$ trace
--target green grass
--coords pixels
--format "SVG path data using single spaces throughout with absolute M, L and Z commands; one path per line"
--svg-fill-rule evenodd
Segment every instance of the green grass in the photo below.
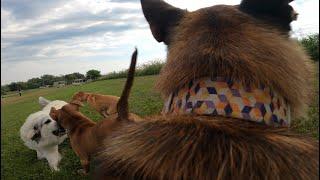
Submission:
M 2 99 L 1 136 L 1 144 L 2 148 L 1 155 L 1 178 L 6 179 L 21 179 L 25 180 L 30 179 L 87 179 L 89 178 L 79 176 L 76 174 L 76 170 L 81 168 L 79 159 L 72 150 L 67 140 L 59 146 L 59 150 L 63 156 L 63 158 L 59 166 L 61 170 L 58 172 L 51 172 L 46 160 L 37 161 L 36 152 L 25 147 L 19 136 L 19 130 L 26 118 L 29 114 L 40 110 L 40 106 L 38 104 L 38 97 L 42 96 L 48 99 L 53 100 L 58 99 L 68 101 L 75 92 L 82 91 L 93 92 L 120 96 L 124 85 L 125 79 L 116 79 L 112 80 L 99 81 L 79 86 L 69 86 L 62 88 L 53 88 L 33 90 L 24 93 L 21 97 L 17 96 L 8 97 Z M 153 92 L 153 87 L 155 76 L 136 77 L 130 98 L 130 111 L 142 116 L 149 114 L 159 113 L 163 105 L 159 94 Z M 87 107 L 80 110 L 89 117 L 96 121 L 100 119 L 99 115 Z
M 98 81 L 80 86 L 69 86 L 62 88 L 55 88 L 41 89 L 24 92 L 21 97 L 17 96 L 6 97 L 1 100 L 2 113 L 1 114 L 1 144 L 2 148 L 1 155 L 1 178 L 6 179 L 24 179 L 22 180 L 32 179 L 89 179 L 86 177 L 81 177 L 76 174 L 76 170 L 81 168 L 79 159 L 72 150 L 67 140 L 59 146 L 59 150 L 63 156 L 63 158 L 59 166 L 61 170 L 60 172 L 51 172 L 47 163 L 45 160 L 37 161 L 36 152 L 25 147 L 19 136 L 19 130 L 28 115 L 41 109 L 38 104 L 38 97 L 41 96 L 53 100 L 58 99 L 68 101 L 75 92 L 80 91 L 85 91 L 120 96 L 125 80 L 126 79 L 114 79 L 110 80 Z M 155 76 L 136 77 L 130 98 L 130 111 L 142 116 L 148 115 L 160 112 L 163 104 L 159 94 L 155 93 L 153 86 L 155 80 Z M 319 103 L 314 103 L 310 109 L 308 116 L 304 121 L 300 120 L 297 124 L 297 131 L 304 134 L 307 133 L 319 137 L 318 129 L 319 125 L 319 114 L 318 116 L 319 107 Z M 90 118 L 96 121 L 101 118 L 98 114 L 86 107 L 80 110 Z

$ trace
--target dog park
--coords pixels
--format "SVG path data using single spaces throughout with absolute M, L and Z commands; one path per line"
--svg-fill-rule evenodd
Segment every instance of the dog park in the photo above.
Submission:
M 42 81 L 40 88 L 22 91 L 18 83 L 15 90 L 4 94 L 1 99 L 1 178 L 6 179 L 176 179 L 312 179 L 319 178 L 319 78 L 318 49 L 315 49 L 313 38 L 318 39 L 318 35 L 310 36 L 301 40 L 289 38 L 292 30 L 291 23 L 297 21 L 299 14 L 289 1 L 243 0 L 235 4 L 210 6 L 192 11 L 174 6 L 164 0 L 142 0 L 137 3 L 140 15 L 154 41 L 163 43 L 167 49 L 165 63 L 137 66 L 136 63 L 150 55 L 150 48 L 144 44 L 145 39 L 138 42 L 134 52 L 127 47 L 117 58 L 131 60 L 123 71 L 110 73 L 99 79 L 87 75 L 86 80 L 76 76 L 70 86 L 60 79 L 53 88 Z M 52 57 L 61 57 L 66 58 L 54 67 L 57 72 L 66 66 L 70 69 L 78 67 L 86 67 L 88 59 L 69 64 L 68 58 L 81 51 L 71 50 L 61 54 L 52 44 L 34 56 L 32 61 L 23 60 L 24 64 L 37 62 L 36 57 L 49 58 L 48 62 L 52 63 Z M 53 31 L 43 36 L 14 41 L 19 48 L 28 45 L 41 44 L 53 37 L 57 43 L 63 42 L 61 34 L 65 33 L 65 26 L 59 26 L 57 32 Z M 109 27 L 109 23 L 99 22 L 83 27 L 91 30 L 73 30 L 75 34 L 67 33 L 75 41 L 81 35 Z M 103 53 L 98 50 L 98 57 L 88 52 L 82 56 L 93 58 L 92 65 L 104 62 L 97 60 L 102 57 L 116 55 L 118 51 Z M 119 9 L 119 11 L 100 11 L 96 9 L 94 13 L 84 17 L 90 20 L 103 16 L 98 12 L 114 16 L 114 13 L 127 13 Z M 87 47 L 84 42 L 79 46 L 67 44 L 63 47 Z M 122 24 L 115 23 L 116 31 L 121 31 Z M 6 5 L 10 12 L 15 13 L 10 3 Z M 119 2 L 109 2 L 115 6 L 124 5 Z M 10 54 L 4 58 L 20 59 Z M 76 21 L 79 14 L 67 20 Z M 151 67 L 157 67 L 157 71 L 148 72 Z M 124 29 L 138 26 L 129 24 Z M 47 70 L 52 72 L 51 66 L 47 65 Z M 112 35 L 106 33 L 110 41 Z M 22 53 L 32 54 L 31 50 Z M 72 6 L 60 6 L 63 9 Z M 129 19 L 133 16 L 122 16 Z M 115 61 L 108 66 L 116 65 Z M 111 43 L 111 48 L 117 46 Z
M 7 179 L 18 177 L 24 179 L 66 179 L 64 178 L 87 179 L 77 174 L 74 170 L 81 167 L 79 160 L 70 147 L 68 140 L 64 141 L 59 147 L 59 150 L 63 157 L 63 158 L 59 166 L 61 171 L 57 172 L 52 172 L 47 164 L 46 160 L 37 160 L 36 152 L 26 148 L 20 138 L 19 130 L 28 115 L 39 110 L 38 97 L 42 96 L 50 100 L 61 99 L 59 100 L 69 101 L 71 96 L 78 91 L 94 92 L 104 94 L 110 94 L 120 96 L 125 79 L 116 79 L 112 80 L 109 80 L 93 82 L 82 86 L 68 86 L 61 88 L 38 89 L 33 91 L 27 92 L 21 97 L 17 96 L 2 99 L 2 142 L 1 140 L 2 146 L 2 178 Z M 153 91 L 153 86 L 156 76 L 147 76 L 143 77 L 136 77 L 130 99 L 130 111 L 143 116 L 145 115 L 159 113 L 163 104 L 159 94 Z M 87 106 L 80 110 L 92 119 L 98 121 L 101 116 L 97 113 L 94 112 Z
M 78 175 L 75 170 L 81 167 L 79 160 L 72 150 L 69 144 L 69 140 L 64 141 L 58 148 L 63 157 L 60 166 L 60 172 L 52 172 L 47 164 L 46 160 L 37 161 L 36 153 L 32 150 L 26 148 L 20 138 L 19 132 L 20 126 L 24 123 L 26 116 L 41 109 L 38 103 L 38 97 L 42 96 L 52 100 L 57 99 L 69 101 L 71 96 L 77 91 L 96 92 L 103 94 L 110 94 L 118 96 L 120 95 L 125 79 L 114 79 L 94 82 L 81 86 L 69 86 L 62 88 L 39 89 L 27 92 L 21 97 L 17 95 L 12 97 L 2 99 L 2 127 L 1 125 L 2 139 L 1 143 L 2 151 L 2 160 L 1 175 L 3 179 L 14 179 L 17 177 L 24 179 L 87 179 L 89 178 Z M 142 116 L 151 114 L 160 113 L 163 105 L 159 94 L 152 89 L 157 76 L 136 77 L 130 99 L 130 111 Z M 297 123 L 296 131 L 302 134 L 310 134 L 315 137 L 319 138 L 318 125 L 319 116 L 318 111 L 319 107 L 317 97 L 312 105 L 309 109 L 309 113 L 307 118 Z M 93 120 L 98 121 L 100 117 L 98 113 L 94 113 L 87 105 L 81 111 Z M 318 87 L 315 82 L 315 87 Z

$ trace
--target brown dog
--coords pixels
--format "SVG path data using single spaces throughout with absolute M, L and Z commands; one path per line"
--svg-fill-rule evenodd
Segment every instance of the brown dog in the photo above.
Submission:
M 81 104 L 78 99 L 72 101 L 58 110 L 53 107 L 50 112 L 50 116 L 55 120 L 63 127 L 67 129 L 70 140 L 71 146 L 74 151 L 80 159 L 81 164 L 83 168 L 78 172 L 81 173 L 87 174 L 89 170 L 89 163 L 91 156 L 99 145 L 101 139 L 108 135 L 112 130 L 112 129 L 117 127 L 117 124 L 113 121 L 117 121 L 118 113 L 112 114 L 105 119 L 97 123 L 94 122 L 79 112 L 79 108 Z M 127 114 L 126 119 L 130 119 L 126 123 L 131 123 L 141 118 L 134 114 Z M 136 50 L 132 56 L 133 68 L 134 70 L 136 60 L 137 52 Z M 98 95 L 94 97 L 99 97 Z M 122 102 L 120 98 L 121 103 Z
M 309 100 L 312 71 L 309 60 L 298 44 L 289 39 L 290 22 L 295 19 L 293 8 L 288 4 L 291 0 L 243 0 L 240 5 L 234 6 L 217 5 L 191 12 L 173 7 L 161 0 L 141 0 L 143 11 L 155 39 L 168 45 L 167 63 L 162 70 L 157 83 L 158 88 L 166 101 L 164 116 L 152 116 L 146 122 L 130 123 L 128 119 L 128 91 L 133 74 L 129 74 L 126 88 L 118 104 L 118 118 L 113 121 L 113 131 L 105 137 L 94 158 L 94 179 L 100 179 L 249 179 L 318 179 L 319 153 L 318 141 L 291 132 L 288 127 L 292 119 L 302 113 Z
M 105 95 L 93 93 L 83 92 L 78 92 L 73 95 L 72 100 L 75 101 L 86 102 L 104 117 L 108 117 L 110 115 L 117 113 L 117 106 L 116 108 L 119 98 L 120 97 L 109 95 Z
M 98 112 L 104 117 L 108 117 L 112 115 L 116 115 L 117 113 L 117 104 L 119 100 L 119 97 L 110 95 L 105 95 L 93 93 L 79 92 L 77 92 L 72 98 L 71 102 L 74 104 L 78 104 L 79 106 L 83 106 L 82 102 L 86 102 L 90 105 L 89 106 L 93 108 Z M 143 120 L 141 117 L 133 113 L 130 113 L 130 115 L 131 119 L 137 122 Z

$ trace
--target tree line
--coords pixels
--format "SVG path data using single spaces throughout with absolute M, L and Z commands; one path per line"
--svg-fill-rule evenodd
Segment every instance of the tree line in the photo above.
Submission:
M 34 78 L 30 79 L 26 82 L 13 82 L 7 85 L 1 86 L 1 93 L 2 95 L 9 91 L 17 91 L 19 88 L 23 90 L 28 89 L 33 89 L 48 85 L 53 85 L 54 82 L 59 81 L 64 81 L 68 84 L 70 84 L 76 79 L 90 79 L 95 80 L 101 76 L 100 71 L 94 70 L 90 70 L 84 75 L 80 73 L 76 72 L 74 73 L 61 76 L 44 75 L 39 78 Z M 315 34 L 312 34 L 299 40 L 299 44 L 306 50 L 310 57 L 313 61 L 318 62 L 319 60 L 319 33 Z M 137 68 L 135 75 L 138 76 L 152 75 L 159 74 L 162 67 L 163 67 L 164 63 L 160 60 L 156 60 L 145 64 Z M 106 75 L 102 79 L 106 79 L 125 78 L 127 74 L 127 70 L 124 70 L 116 72 L 112 72 Z
M 43 75 L 39 78 L 39 77 L 30 79 L 25 82 L 13 82 L 9 84 L 1 86 L 1 95 L 5 95 L 7 91 L 16 91 L 20 89 L 22 90 L 33 89 L 40 88 L 38 87 L 45 86 L 51 86 L 55 83 L 53 82 L 61 81 L 65 81 L 66 84 L 71 84 L 74 80 L 79 79 L 83 79 L 87 80 L 90 79 L 95 80 L 100 77 L 101 77 L 100 71 L 96 70 L 91 70 L 87 71 L 86 75 L 76 72 L 69 74 L 58 76 L 51 75 L 47 74 Z

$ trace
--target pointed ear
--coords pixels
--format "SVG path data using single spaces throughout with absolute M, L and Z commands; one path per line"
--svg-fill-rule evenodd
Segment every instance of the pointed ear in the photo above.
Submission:
M 167 3 L 162 0 L 141 0 L 142 9 L 145 17 L 148 22 L 150 26 L 150 28 L 155 39 L 159 42 L 163 42 L 167 45 L 171 35 L 170 32 L 179 22 L 187 11 L 174 7 Z
M 295 20 L 297 19 L 297 14 L 289 4 L 289 3 L 293 1 L 294 0 L 242 0 L 240 6 L 240 10 L 254 17 L 265 21 L 270 24 L 281 28 L 282 30 L 289 31 L 291 30 L 290 23 Z
M 52 101 L 50 101 L 42 97 L 39 97 L 39 103 L 42 108 L 44 107 Z
M 77 100 L 73 100 L 69 103 L 71 104 L 83 107 L 84 105 L 81 101 Z
M 58 113 L 56 109 L 54 108 L 56 107 L 52 107 L 49 114 L 52 119 L 56 121 L 57 121 L 58 117 Z

